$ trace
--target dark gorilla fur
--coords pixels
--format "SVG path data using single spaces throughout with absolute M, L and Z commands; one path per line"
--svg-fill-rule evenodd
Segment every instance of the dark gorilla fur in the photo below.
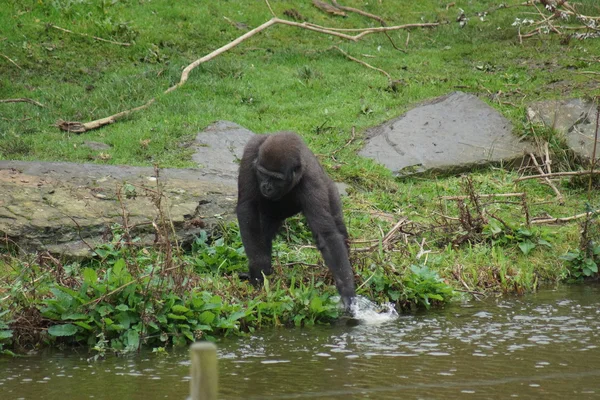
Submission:
M 252 283 L 259 284 L 264 280 L 262 274 L 268 275 L 272 273 L 271 261 L 272 241 L 285 219 L 300 212 L 304 214 L 314 237 L 316 244 L 333 276 L 339 293 L 347 310 L 355 296 L 354 275 L 348 257 L 347 239 L 348 235 L 343 219 L 341 202 L 337 187 L 323 169 L 314 155 L 297 134 L 290 132 L 281 132 L 270 135 L 257 135 L 250 140 L 245 147 L 239 170 L 237 215 L 242 239 L 249 262 L 249 277 Z

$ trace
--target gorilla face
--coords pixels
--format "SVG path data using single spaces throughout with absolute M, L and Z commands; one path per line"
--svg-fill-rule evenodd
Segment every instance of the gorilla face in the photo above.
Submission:
M 282 172 L 271 171 L 261 166 L 259 161 L 257 159 L 256 168 L 256 173 L 261 195 L 265 198 L 272 201 L 276 201 L 280 199 L 284 196 L 294 187 L 297 182 L 297 176 L 299 176 L 300 168 L 299 166 L 294 167 L 282 173 Z

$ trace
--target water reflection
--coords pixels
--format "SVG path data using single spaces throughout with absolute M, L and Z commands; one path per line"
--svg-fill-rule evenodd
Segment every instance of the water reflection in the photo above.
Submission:
M 262 332 L 245 338 L 229 338 L 219 342 L 221 399 L 230 399 L 479 399 L 518 398 L 533 399 L 600 398 L 600 291 L 598 286 L 577 286 L 543 291 L 534 295 L 453 306 L 416 315 L 403 315 L 398 319 L 381 325 L 335 326 Z M 188 390 L 188 371 L 187 350 L 160 357 L 152 354 L 87 363 L 85 354 L 48 354 L 14 360 L 0 359 L 0 399 L 46 399 L 85 398 L 110 399 L 185 398 Z

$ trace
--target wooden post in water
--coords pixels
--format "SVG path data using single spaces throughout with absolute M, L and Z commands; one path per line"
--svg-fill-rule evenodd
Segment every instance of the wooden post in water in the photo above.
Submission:
M 196 342 L 190 346 L 191 367 L 190 400 L 216 400 L 218 391 L 218 377 L 217 354 L 217 348 L 215 344 L 210 342 Z

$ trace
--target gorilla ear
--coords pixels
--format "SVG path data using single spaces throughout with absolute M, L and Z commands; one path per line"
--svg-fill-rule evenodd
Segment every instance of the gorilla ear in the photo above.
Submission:
M 292 171 L 292 180 L 295 184 L 302 176 L 302 167 L 301 165 L 297 165 Z

